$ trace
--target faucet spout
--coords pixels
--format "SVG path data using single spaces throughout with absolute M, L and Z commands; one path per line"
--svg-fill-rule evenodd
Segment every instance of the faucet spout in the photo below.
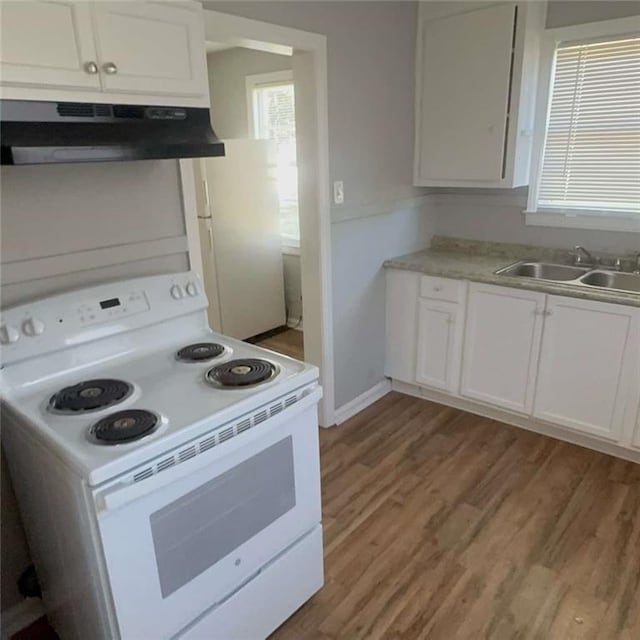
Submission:
M 588 259 L 588 264 L 592 265 L 596 265 L 598 261 L 587 249 L 580 245 L 575 245 L 574 249 L 576 253 L 576 264 L 580 264 L 583 263 L 581 253 Z

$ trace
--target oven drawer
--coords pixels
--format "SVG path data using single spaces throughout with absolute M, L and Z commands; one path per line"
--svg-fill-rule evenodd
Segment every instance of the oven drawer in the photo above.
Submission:
M 259 640 L 267 637 L 315 593 L 323 586 L 323 566 L 322 526 L 317 527 L 267 566 L 256 576 L 222 603 L 206 613 L 185 631 L 177 636 L 180 640 L 210 640 L 217 638 L 228 640 Z
M 113 491 L 103 490 L 97 502 L 105 507 L 97 517 L 107 573 L 122 639 L 171 638 L 216 604 L 222 602 L 260 569 L 321 520 L 317 408 L 317 396 L 313 394 L 283 412 L 250 430 L 186 462 L 135 485 Z

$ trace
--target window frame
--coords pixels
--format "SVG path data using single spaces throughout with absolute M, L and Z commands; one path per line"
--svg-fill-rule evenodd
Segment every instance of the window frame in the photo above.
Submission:
M 254 90 L 270 86 L 276 86 L 294 84 L 293 68 L 285 70 L 247 75 L 245 80 L 248 119 L 249 125 L 249 134 L 252 139 L 258 139 L 258 134 L 257 127 L 260 118 L 256 110 L 256 104 L 254 100 Z M 288 251 L 299 251 L 300 247 L 300 237 L 296 238 L 292 236 L 281 235 L 283 252 Z
M 545 30 L 541 40 L 538 82 L 528 200 L 524 213 L 526 225 L 535 226 L 560 227 L 640 233 L 640 215 L 610 210 L 593 210 L 539 208 L 537 204 L 538 200 L 546 137 L 551 105 L 551 95 L 555 70 L 555 52 L 560 43 L 596 40 L 603 38 L 623 36 L 640 32 L 640 16 L 624 18 L 576 25 Z

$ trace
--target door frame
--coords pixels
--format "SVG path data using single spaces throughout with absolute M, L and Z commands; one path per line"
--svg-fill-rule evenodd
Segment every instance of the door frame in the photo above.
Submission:
M 323 396 L 319 406 L 320 426 L 328 427 L 335 423 L 333 333 L 331 255 L 330 193 L 328 131 L 327 55 L 326 36 L 205 9 L 203 15 L 206 40 L 292 56 L 296 98 L 297 151 L 299 164 L 300 248 L 304 327 L 304 342 L 305 360 L 319 367 Z M 199 239 L 193 160 L 179 160 L 180 178 L 191 269 L 202 275 L 202 262 Z

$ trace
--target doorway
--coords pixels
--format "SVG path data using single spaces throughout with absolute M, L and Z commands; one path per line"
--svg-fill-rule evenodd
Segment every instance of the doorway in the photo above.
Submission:
M 226 144 L 226 156 L 222 158 L 205 158 L 196 163 L 196 184 L 201 186 L 198 202 L 198 218 L 203 265 L 203 276 L 210 304 L 209 319 L 211 327 L 224 334 L 256 344 L 302 360 L 304 356 L 300 239 L 295 117 L 295 94 L 291 55 L 268 52 L 247 47 L 236 47 L 209 41 L 207 55 L 212 123 L 218 136 Z
M 221 53 L 230 48 L 248 49 L 289 57 L 295 90 L 295 122 L 300 243 L 299 251 L 301 300 L 300 325 L 302 336 L 304 360 L 319 367 L 323 396 L 320 406 L 320 425 L 331 426 L 334 422 L 333 335 L 332 328 L 330 214 L 329 194 L 326 53 L 326 37 L 321 35 L 239 17 L 214 11 L 204 10 L 205 38 Z M 193 256 L 193 268 L 202 270 L 197 214 L 201 189 L 196 189 L 198 167 L 189 161 L 181 161 L 181 172 L 190 252 Z M 220 128 L 216 113 L 211 113 L 216 133 Z M 254 301 L 252 308 L 254 313 L 260 306 Z M 291 308 L 290 317 L 295 320 L 295 310 Z M 263 339 L 272 340 L 276 337 L 270 335 Z

